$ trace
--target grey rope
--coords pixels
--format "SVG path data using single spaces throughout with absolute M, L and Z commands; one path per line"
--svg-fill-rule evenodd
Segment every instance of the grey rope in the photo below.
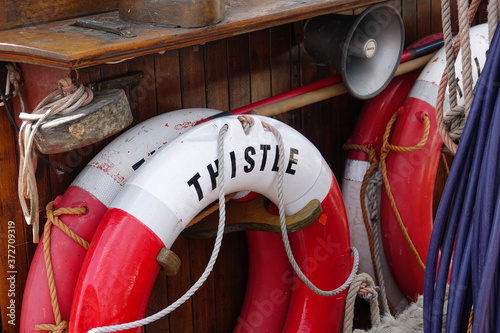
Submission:
M 115 332 L 140 327 L 156 321 L 175 310 L 186 301 L 199 289 L 209 276 L 215 264 L 219 253 L 224 232 L 225 222 L 225 200 L 224 177 L 224 136 L 228 129 L 228 125 L 226 124 L 220 129 L 218 139 L 218 148 L 219 170 L 218 174 L 219 200 L 219 222 L 215 245 L 208 264 L 203 273 L 194 285 L 180 298 L 166 308 L 159 312 L 146 318 L 132 322 L 123 324 L 99 327 L 89 330 L 88 333 L 98 333 Z
M 267 129 L 273 133 L 278 141 L 279 154 L 278 187 L 278 204 L 280 220 L 281 231 L 286 252 L 289 260 L 294 270 L 299 278 L 312 290 L 317 294 L 323 296 L 333 296 L 347 289 L 351 283 L 355 278 L 359 263 L 359 255 L 356 248 L 352 247 L 352 251 L 354 255 L 354 262 L 352 270 L 347 280 L 339 287 L 333 290 L 327 291 L 322 290 L 315 286 L 304 274 L 298 265 L 293 255 L 288 237 L 286 223 L 286 218 L 284 209 L 283 188 L 283 183 L 285 166 L 284 159 L 285 154 L 283 140 L 281 135 L 277 129 L 267 123 L 262 122 L 263 127 Z
M 488 15 L 489 40 L 491 41 L 493 37 L 498 21 L 498 17 L 499 11 L 498 7 L 500 4 L 499 0 L 489 0 L 487 9 Z
M 457 105 L 457 91 L 456 86 L 455 63 L 455 59 L 453 42 L 451 22 L 451 13 L 449 0 L 441 0 L 442 20 L 442 24 L 444 41 L 446 56 L 448 81 L 449 95 L 450 109 L 454 109 Z
M 381 325 L 379 308 L 376 291 L 373 290 L 374 282 L 370 275 L 366 273 L 360 273 L 351 283 L 346 299 L 344 320 L 343 325 L 343 333 L 349 333 L 353 332 L 353 327 L 354 311 L 355 301 L 357 296 L 369 301 L 372 327 L 376 327 Z M 369 293 L 372 295 L 363 296 Z M 366 287 L 372 288 L 370 290 Z
M 459 0 L 458 9 L 459 9 L 460 41 L 460 45 L 462 53 L 462 71 L 463 81 L 464 99 L 465 117 L 466 119 L 473 99 L 473 88 L 472 65 L 470 41 L 470 25 L 468 17 L 469 0 Z
M 377 171 L 371 174 L 368 180 L 366 191 L 368 206 L 368 210 L 370 222 L 372 229 L 374 248 L 374 252 L 375 264 L 377 272 L 378 282 L 380 289 L 382 307 L 385 314 L 390 314 L 389 307 L 387 301 L 387 297 L 383 272 L 380 260 L 380 226 L 378 222 L 379 220 L 379 201 L 377 195 L 377 189 L 382 179 L 381 173 Z

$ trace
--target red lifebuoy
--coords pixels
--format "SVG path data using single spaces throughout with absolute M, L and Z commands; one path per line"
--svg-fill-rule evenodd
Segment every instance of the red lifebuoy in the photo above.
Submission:
M 88 164 L 63 195 L 57 197 L 54 202 L 54 208 L 67 207 L 87 207 L 87 214 L 81 216 L 71 215 L 60 216 L 61 221 L 82 238 L 90 242 L 101 219 L 110 203 L 135 170 L 154 152 L 194 125 L 198 121 L 221 111 L 206 109 L 187 109 L 168 113 L 150 119 L 134 127 L 121 135 L 105 148 Z M 58 228 L 53 228 L 51 235 L 51 256 L 60 312 L 63 320 L 69 320 L 74 290 L 86 250 L 66 235 Z M 43 241 L 41 241 L 35 252 L 28 275 L 23 298 L 20 323 L 20 332 L 39 332 L 34 327 L 40 324 L 55 324 L 47 278 L 43 250 Z
M 420 73 L 420 69 L 406 74 L 393 78 L 389 85 L 377 96 L 364 103 L 363 107 L 351 137 L 345 145 L 359 145 L 368 149 L 373 148 L 378 161 L 382 144 L 382 139 L 387 123 L 392 116 L 404 102 Z M 360 257 L 359 273 L 364 272 L 375 278 L 376 276 L 372 260 L 367 231 L 364 224 L 361 206 L 360 193 L 363 179 L 371 164 L 366 153 L 356 149 L 348 150 L 342 186 L 342 192 L 348 216 L 352 246 L 358 249 Z M 380 261 L 385 283 L 387 297 L 390 303 L 397 309 L 404 309 L 407 304 L 406 297 L 402 294 L 393 278 L 381 245 L 380 252 Z M 410 45 L 409 50 L 435 41 L 442 38 L 442 33 L 425 37 Z
M 391 145 L 409 147 L 417 144 L 423 135 L 424 127 L 423 115 L 427 114 L 430 121 L 430 131 L 427 141 L 421 149 L 411 152 L 401 152 L 391 151 L 387 158 L 387 173 L 390 187 L 407 232 L 421 259 L 425 262 L 433 224 L 432 206 L 435 177 L 442 145 L 442 141 L 437 131 L 435 116 L 435 110 L 438 88 L 442 73 L 446 65 L 445 53 L 444 48 L 438 52 L 424 69 L 416 82 L 403 106 L 398 112 L 398 118 L 393 130 L 390 140 Z M 416 299 L 418 295 L 423 293 L 424 277 L 424 271 L 419 266 L 398 225 L 389 200 L 384 190 L 381 201 L 381 222 L 385 252 L 390 268 L 397 283 L 404 294 L 410 299 Z M 486 25 L 479 25 L 471 28 L 470 34 L 472 57 L 477 67 L 477 71 L 473 69 L 474 83 L 477 79 L 478 74 L 484 64 L 488 47 L 487 30 Z M 456 70 L 458 81 L 461 82 L 461 63 L 457 61 Z
M 159 265 L 155 258 L 162 247 L 170 247 L 184 227 L 199 211 L 217 197 L 214 175 L 218 171 L 216 142 L 219 130 L 225 123 L 230 124 L 224 143 L 228 158 L 225 164 L 226 189 L 228 193 L 243 190 L 259 192 L 277 203 L 276 178 L 277 174 L 273 164 L 276 157 L 276 138 L 259 123 L 262 119 L 279 129 L 284 139 L 286 152 L 291 154 L 286 167 L 284 186 L 285 209 L 287 214 L 294 214 L 312 199 L 319 199 L 324 213 L 309 227 L 290 235 L 293 250 L 303 271 L 310 280 L 322 289 L 333 289 L 345 282 L 352 268 L 347 221 L 340 191 L 326 162 L 308 140 L 291 128 L 273 119 L 255 116 L 256 122 L 249 134 L 245 134 L 236 117 L 228 116 L 199 125 L 157 153 L 128 182 L 115 200 L 101 222 L 84 262 L 76 290 L 70 322 L 70 332 L 84 332 L 98 326 L 119 324 L 142 318 Z M 343 317 L 345 292 L 331 297 L 318 296 L 291 274 L 292 297 L 284 332 L 308 332 L 339 331 Z

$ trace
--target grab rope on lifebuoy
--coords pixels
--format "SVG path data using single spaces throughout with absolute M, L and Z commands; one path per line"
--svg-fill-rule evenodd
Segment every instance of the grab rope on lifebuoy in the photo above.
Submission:
M 216 196 L 218 165 L 215 140 L 222 125 L 230 124 L 223 143 L 228 156 L 225 171 L 227 193 L 248 190 L 261 193 L 278 203 L 276 162 L 279 158 L 275 136 L 264 128 L 259 120 L 247 136 L 235 116 L 210 121 L 198 126 L 163 149 L 147 162 L 128 182 L 112 204 L 95 236 L 83 266 L 74 300 L 70 324 L 70 332 L 84 332 L 94 327 L 132 321 L 143 316 L 158 266 L 155 259 L 160 247 L 170 247 L 184 227 L 201 209 L 213 201 Z M 254 116 L 255 119 L 263 119 L 278 129 L 283 136 L 287 153 L 290 157 L 282 170 L 285 178 L 283 194 L 285 214 L 293 214 L 314 198 L 322 202 L 323 215 L 307 228 L 291 234 L 290 238 L 295 254 L 303 266 L 304 274 L 321 289 L 336 288 L 347 280 L 352 268 L 347 222 L 340 192 L 330 169 L 315 147 L 296 131 L 276 120 Z M 319 296 L 298 280 L 294 285 L 288 318 L 284 328 L 284 332 L 336 330 L 340 329 L 346 292 L 330 297 Z M 127 238 L 128 242 L 119 242 L 117 237 Z M 137 304 L 133 309 L 122 304 Z

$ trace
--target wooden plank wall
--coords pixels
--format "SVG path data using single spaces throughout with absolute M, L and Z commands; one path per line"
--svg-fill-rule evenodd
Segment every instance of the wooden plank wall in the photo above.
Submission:
M 127 90 L 133 111 L 135 124 L 158 114 L 182 108 L 201 107 L 230 110 L 332 75 L 333 71 L 327 67 L 319 65 L 307 55 L 302 46 L 302 22 L 290 24 L 196 46 L 138 58 L 117 64 L 88 68 L 77 72 L 80 82 L 98 81 L 136 71 L 144 71 L 142 84 Z M 30 230 L 23 223 L 17 196 L 16 177 L 17 173 L 16 134 L 3 109 L 0 113 L 0 209 L 2 220 L 0 225 L 0 305 L 2 332 L 17 332 L 24 284 L 35 247 L 31 242 Z M 211 276 L 194 297 L 169 316 L 147 327 L 146 332 L 232 332 L 244 297 L 247 271 L 247 254 L 245 234 L 241 232 L 225 236 L 219 259 Z M 345 95 L 276 116 L 281 120 L 293 126 L 307 137 L 320 149 L 339 180 L 342 176 L 345 155 L 341 147 L 350 135 L 363 102 Z M 191 240 L 180 236 L 172 250 L 181 257 L 183 263 L 177 276 L 169 278 L 159 275 L 149 304 L 148 314 L 158 311 L 174 301 L 201 275 L 213 246 L 213 240 Z M 81 168 L 112 139 L 71 152 L 48 156 L 51 162 L 71 171 L 70 175 L 62 173 L 42 162 L 38 163 L 37 176 L 42 206 L 64 191 Z M 439 0 L 402 0 L 390 2 L 401 11 L 405 25 L 406 45 L 425 35 L 441 31 Z M 11 318 L 6 310 L 11 298 L 7 296 L 9 287 L 5 282 L 8 276 L 7 257 L 8 221 L 15 221 L 16 244 L 15 325 L 8 324 Z M 64 73 L 55 71 L 53 75 Z

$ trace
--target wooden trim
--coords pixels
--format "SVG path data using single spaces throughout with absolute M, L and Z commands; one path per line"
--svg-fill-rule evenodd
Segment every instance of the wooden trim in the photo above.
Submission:
M 61 68 L 78 69 L 109 62 L 113 62 L 203 43 L 289 23 L 321 15 L 350 9 L 384 1 L 380 0 L 312 0 L 299 2 L 286 0 L 227 0 L 225 19 L 220 23 L 209 27 L 191 29 L 171 28 L 131 23 L 120 20 L 117 11 L 87 17 L 96 20 L 127 25 L 138 35 L 133 38 L 126 38 L 110 33 L 73 26 L 75 19 L 29 27 L 3 31 L 0 37 L 0 60 L 32 63 Z

